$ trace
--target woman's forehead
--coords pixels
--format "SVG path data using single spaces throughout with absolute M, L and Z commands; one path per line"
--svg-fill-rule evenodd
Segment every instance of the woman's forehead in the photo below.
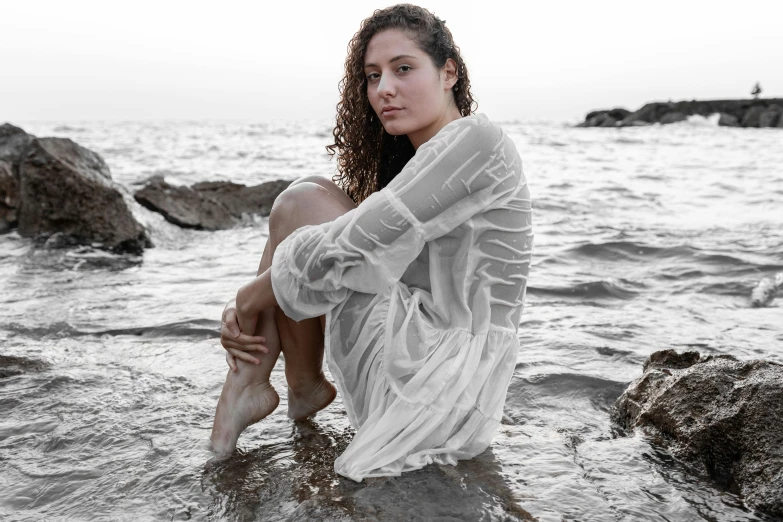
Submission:
M 397 56 L 404 55 L 414 57 L 420 57 L 422 53 L 417 44 L 407 35 L 403 31 L 396 29 L 388 29 L 377 33 L 369 40 L 365 56 L 365 66 L 376 65 L 382 62 L 390 61 Z

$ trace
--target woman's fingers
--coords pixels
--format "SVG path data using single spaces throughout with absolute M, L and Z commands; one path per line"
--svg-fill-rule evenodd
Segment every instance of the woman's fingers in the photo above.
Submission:
M 238 370 L 235 359 L 227 350 L 226 352 L 226 360 L 230 368 L 233 372 L 237 372 Z
M 263 345 L 258 343 L 246 344 L 238 343 L 230 339 L 222 340 L 222 345 L 225 349 L 229 348 L 239 350 L 245 352 L 261 352 L 265 354 L 270 353 L 267 347 Z
M 252 364 L 260 364 L 260 360 L 245 352 L 241 350 L 233 348 L 226 348 L 227 352 L 236 358 Z

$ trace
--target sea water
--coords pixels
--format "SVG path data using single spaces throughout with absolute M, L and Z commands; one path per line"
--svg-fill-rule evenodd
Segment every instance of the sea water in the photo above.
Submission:
M 311 421 L 294 423 L 285 416 L 285 385 L 281 362 L 272 375 L 282 400 L 279 410 L 243 434 L 234 458 L 211 463 L 208 442 L 215 406 L 227 369 L 217 330 L 223 305 L 254 275 L 267 235 L 268 218 L 249 218 L 234 229 L 212 232 L 180 229 L 140 206 L 133 211 L 150 230 L 155 246 L 140 256 L 118 256 L 90 248 L 50 249 L 14 233 L 0 236 L 0 356 L 24 358 L 21 369 L 0 379 L 0 518 L 7 520 L 69 519 L 142 520 L 432 520 L 517 520 L 532 516 L 542 520 L 762 520 L 735 493 L 718 489 L 698 466 L 679 461 L 651 435 L 640 430 L 625 437 L 609 421 L 609 409 L 653 351 L 669 348 L 783 362 L 783 298 L 752 308 L 749 295 L 759 281 L 783 271 L 783 138 L 781 130 L 721 128 L 706 119 L 663 126 L 616 129 L 579 129 L 558 121 L 499 122 L 518 146 L 533 199 L 535 247 L 519 337 L 521 345 L 502 424 L 489 451 L 455 467 L 431 467 L 393 479 L 369 479 L 359 485 L 334 473 L 332 465 L 353 435 L 339 398 Z M 162 175 L 174 185 L 224 179 L 249 185 L 316 174 L 330 178 L 336 167 L 325 152 L 332 133 L 329 121 L 251 122 L 11 122 L 36 135 L 66 137 L 102 155 L 115 180 L 132 192 L 151 176 Z

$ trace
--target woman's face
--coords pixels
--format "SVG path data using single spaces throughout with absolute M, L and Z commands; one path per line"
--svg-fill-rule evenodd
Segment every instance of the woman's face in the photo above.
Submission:
M 443 69 L 437 69 L 428 55 L 399 29 L 388 29 L 375 34 L 369 41 L 365 55 L 364 72 L 367 79 L 367 93 L 370 104 L 387 132 L 392 135 L 408 135 L 415 149 L 430 139 L 446 124 L 461 116 L 453 100 L 451 89 L 457 81 L 454 60 L 449 59 Z

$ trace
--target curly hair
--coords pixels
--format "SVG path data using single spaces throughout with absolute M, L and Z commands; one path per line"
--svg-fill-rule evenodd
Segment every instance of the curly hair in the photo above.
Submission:
M 359 30 L 349 42 L 344 75 L 339 84 L 341 98 L 337 106 L 336 124 L 333 130 L 334 143 L 326 147 L 330 157 L 337 155 L 337 172 L 332 179 L 358 204 L 374 192 L 383 188 L 398 174 L 416 151 L 407 136 L 392 136 L 385 131 L 370 104 L 367 94 L 367 81 L 364 69 L 365 56 L 368 43 L 375 34 L 386 29 L 400 29 L 410 36 L 420 49 L 430 57 L 436 68 L 441 69 L 450 57 L 456 62 L 458 79 L 452 90 L 455 103 L 461 115 L 466 116 L 474 113 L 477 105 L 472 96 L 467 68 L 444 20 L 439 19 L 426 9 L 410 4 L 400 4 L 383 9 L 374 11 L 373 15 L 363 21 Z

